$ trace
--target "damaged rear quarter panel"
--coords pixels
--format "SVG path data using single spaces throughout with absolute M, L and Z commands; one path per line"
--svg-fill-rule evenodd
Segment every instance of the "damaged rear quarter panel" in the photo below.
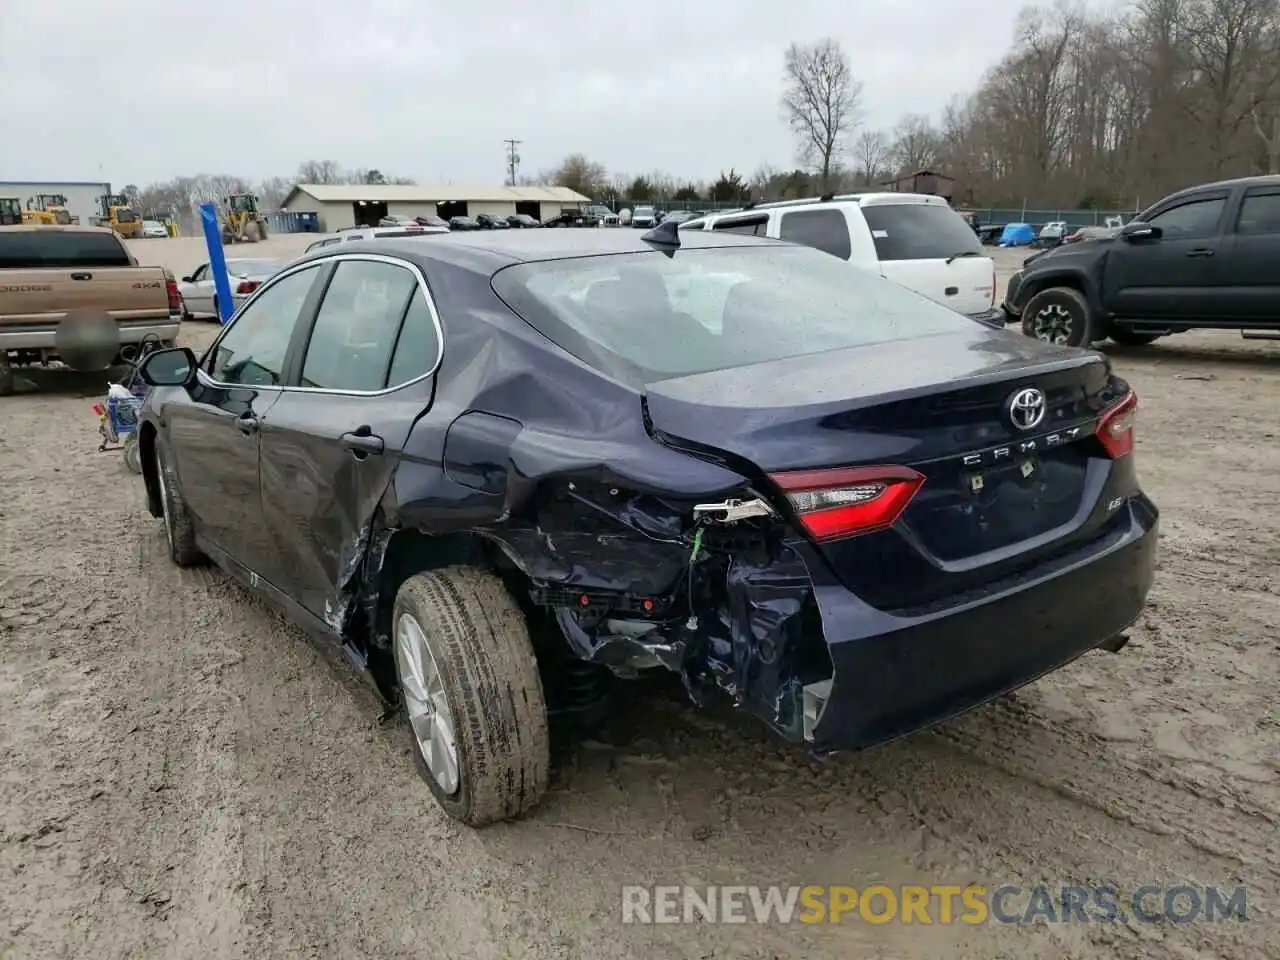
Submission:
M 782 543 L 786 527 L 775 517 L 696 532 L 693 505 L 752 494 L 747 479 L 727 467 L 665 447 L 646 432 L 641 394 L 598 373 L 549 342 L 509 311 L 482 277 L 471 271 L 444 268 L 430 278 L 446 336 L 432 409 L 415 423 L 375 521 L 364 579 L 373 588 L 387 544 L 399 529 L 435 536 L 473 532 L 495 544 L 527 578 L 534 595 L 551 608 L 573 653 L 627 676 L 637 668 L 661 665 L 680 673 L 695 700 L 716 687 L 790 737 L 798 738 L 801 623 L 813 590 L 802 560 Z M 653 612 L 635 614 L 646 597 L 655 601 Z

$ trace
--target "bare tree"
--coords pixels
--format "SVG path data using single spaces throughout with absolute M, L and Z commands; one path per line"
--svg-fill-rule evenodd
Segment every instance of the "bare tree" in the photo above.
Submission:
M 889 145 L 885 136 L 881 131 L 871 130 L 863 130 L 856 140 L 854 151 L 857 165 L 857 174 L 867 186 L 876 184 L 889 154 Z
M 927 116 L 917 114 L 906 114 L 894 129 L 892 145 L 889 154 L 897 169 L 898 175 L 918 172 L 933 164 L 937 156 L 938 136 Z
M 554 169 L 542 174 L 542 182 L 564 186 L 588 197 L 595 197 L 603 193 L 608 184 L 608 174 L 603 165 L 589 160 L 584 154 L 576 153 L 568 156 Z
M 309 160 L 300 164 L 297 173 L 297 182 L 312 184 L 339 184 L 347 182 L 347 176 L 341 164 L 332 160 Z
M 815 168 L 824 191 L 829 187 L 839 157 L 844 151 L 847 139 L 857 127 L 862 84 L 854 78 L 848 58 L 835 40 L 827 38 L 810 45 L 791 43 L 784 57 L 784 89 L 780 103 L 798 142 L 800 158 Z

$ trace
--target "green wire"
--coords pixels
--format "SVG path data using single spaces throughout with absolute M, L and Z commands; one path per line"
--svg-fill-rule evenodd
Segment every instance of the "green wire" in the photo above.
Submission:
M 705 527 L 700 526 L 696 528 L 694 541 L 690 558 L 690 565 L 696 562 L 700 551 Z

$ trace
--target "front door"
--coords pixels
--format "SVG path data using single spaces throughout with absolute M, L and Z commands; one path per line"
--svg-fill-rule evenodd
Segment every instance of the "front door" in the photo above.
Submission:
M 433 373 L 441 352 L 438 325 L 425 287 L 412 267 L 386 258 L 354 255 L 340 259 L 320 305 L 298 371 L 265 421 L 262 433 L 262 496 L 265 526 L 274 551 L 267 576 L 309 611 L 339 632 L 347 610 L 341 594 L 359 572 L 372 522 L 415 421 L 432 405 Z
M 189 391 L 190 402 L 168 405 L 165 428 L 183 496 L 199 536 L 207 543 L 249 569 L 258 573 L 268 553 L 263 529 L 259 471 L 260 431 L 266 415 L 278 401 L 291 337 L 322 268 L 314 266 L 278 279 L 227 327 L 202 360 L 197 382 Z
M 1257 327 L 1276 329 L 1280 323 L 1280 186 L 1251 187 L 1243 198 L 1234 231 L 1226 240 L 1218 264 L 1220 291 L 1225 317 L 1244 328 Z
M 1170 206 L 1152 215 L 1147 222 L 1162 229 L 1162 237 L 1150 240 L 1117 238 L 1108 253 L 1103 280 L 1103 302 L 1115 315 L 1128 319 L 1196 319 L 1212 317 L 1222 311 L 1217 285 L 1217 268 L 1222 240 L 1221 226 L 1227 206 L 1228 193 L 1224 190 L 1198 195 Z

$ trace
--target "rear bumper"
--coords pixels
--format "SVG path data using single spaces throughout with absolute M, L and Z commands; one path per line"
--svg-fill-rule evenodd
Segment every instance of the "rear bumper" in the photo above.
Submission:
M 960 714 L 1059 668 L 1125 630 L 1140 614 L 1153 579 L 1158 541 L 1158 513 L 1147 497 L 1138 494 L 1127 507 L 1128 520 L 1078 555 L 1069 555 L 987 595 L 962 602 L 943 611 L 909 616 L 889 614 L 870 607 L 844 588 L 828 584 L 815 589 L 834 672 L 826 700 L 811 732 L 815 750 L 822 752 L 862 748 L 887 741 Z
M 0 351 L 33 349 L 56 350 L 57 324 L 41 324 L 37 325 L 23 325 L 16 329 L 0 329 Z M 150 320 L 138 322 L 125 321 L 117 324 L 121 344 L 136 344 L 153 335 L 163 341 L 172 341 L 177 337 L 180 327 L 180 318 L 172 317 L 165 321 Z

